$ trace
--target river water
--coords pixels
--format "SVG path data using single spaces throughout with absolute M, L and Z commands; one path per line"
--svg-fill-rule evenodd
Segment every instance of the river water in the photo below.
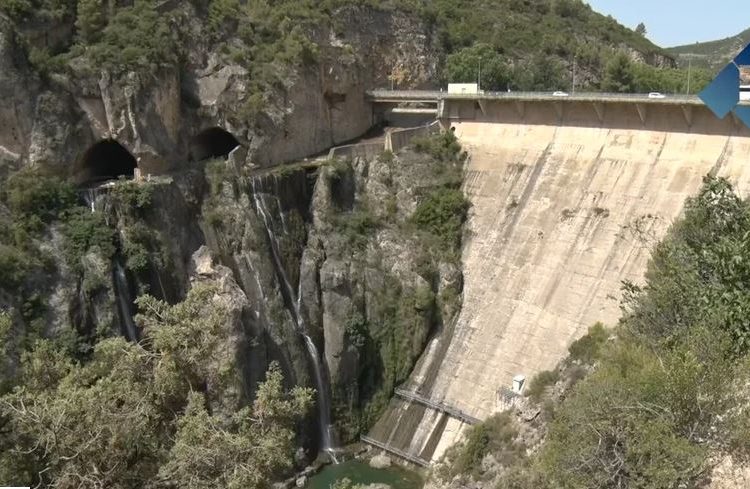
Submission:
M 355 484 L 363 484 L 382 483 L 387 484 L 393 489 L 421 489 L 424 483 L 419 474 L 398 466 L 394 466 L 386 469 L 376 469 L 371 467 L 366 463 L 356 460 L 352 460 L 337 464 L 333 464 L 325 467 L 317 474 L 310 479 L 304 489 L 327 489 L 338 480 L 348 478 Z

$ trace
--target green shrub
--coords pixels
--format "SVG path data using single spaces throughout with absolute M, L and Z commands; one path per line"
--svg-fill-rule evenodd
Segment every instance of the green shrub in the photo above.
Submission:
M 56 178 L 47 176 L 34 169 L 24 169 L 12 175 L 8 178 L 4 196 L 10 210 L 14 216 L 15 220 L 24 223 L 29 230 L 38 230 L 43 223 L 49 223 L 58 218 L 63 212 L 76 204 L 77 198 L 74 188 L 69 184 Z
M 103 0 L 77 0 L 77 15 L 76 24 L 77 34 L 80 40 L 85 43 L 91 43 L 100 39 L 103 30 L 106 24 L 106 19 L 104 9 Z
M 364 347 L 367 340 L 368 334 L 367 330 L 368 326 L 366 319 L 358 312 L 353 312 L 345 326 L 345 335 L 349 343 L 357 349 Z
M 62 228 L 65 239 L 65 246 L 66 261 L 75 269 L 80 269 L 82 256 L 90 250 L 96 248 L 103 258 L 108 259 L 115 253 L 113 230 L 107 226 L 103 213 L 92 213 L 85 207 L 78 206 L 69 210 L 63 217 L 63 224 Z
M 452 131 L 442 131 L 442 132 L 423 137 L 417 137 L 412 140 L 412 144 L 415 150 L 419 153 L 424 153 L 429 155 L 438 161 L 445 162 L 455 163 L 460 161 L 461 151 L 461 147 L 455 135 Z
M 0 281 L 0 288 L 10 291 L 15 292 L 22 283 L 32 267 L 29 256 L 17 247 L 6 245 L 0 243 L 0 277 L 3 277 Z
M 514 426 L 512 417 L 509 413 L 505 412 L 490 417 L 482 423 L 471 427 L 464 442 L 461 446 L 453 463 L 452 474 L 470 474 L 475 478 L 480 477 L 482 469 L 481 464 L 484 457 L 490 454 L 501 464 L 506 467 L 515 463 L 524 454 L 524 446 L 516 440 L 518 429 Z
M 554 385 L 559 379 L 559 373 L 556 369 L 552 371 L 543 371 L 538 374 L 530 381 L 528 386 L 525 390 L 525 395 L 537 403 L 541 401 L 543 395 L 548 387 Z
M 158 260 L 158 255 L 152 252 L 161 248 L 156 232 L 147 226 L 142 222 L 137 222 L 127 226 L 123 234 L 122 247 L 122 251 L 126 259 L 126 267 L 138 275 L 147 271 L 152 262 L 156 259 L 155 265 L 161 264 Z
M 123 180 L 118 182 L 113 188 L 112 193 L 119 205 L 131 209 L 143 210 L 148 208 L 152 202 L 153 195 L 157 186 L 156 184 L 147 182 L 139 182 Z
M 350 245 L 358 249 L 364 248 L 367 244 L 370 237 L 374 235 L 381 226 L 380 221 L 366 208 L 359 208 L 347 213 L 336 216 L 336 226 L 341 232 L 347 240 Z
M 352 171 L 352 163 L 351 159 L 345 159 L 335 158 L 330 160 L 328 164 L 329 170 L 327 174 L 328 178 L 331 182 L 336 182 L 340 181 L 348 174 Z
M 603 324 L 598 322 L 589 329 L 587 334 L 571 344 L 569 348 L 569 359 L 587 364 L 593 364 L 598 358 L 603 345 L 605 344 L 609 337 L 609 333 L 605 328 Z
M 167 23 L 164 15 L 156 11 L 155 2 L 139 0 L 132 6 L 118 9 L 102 32 L 101 39 L 81 51 L 94 63 L 95 67 L 105 68 L 116 72 L 148 70 L 155 66 L 175 64 L 179 58 L 179 46 L 175 32 Z
M 436 237 L 440 250 L 454 251 L 460 246 L 462 234 L 462 227 L 466 219 L 470 204 L 460 189 L 441 187 L 430 192 L 418 205 L 414 213 L 411 217 L 411 221 L 422 231 L 429 233 Z

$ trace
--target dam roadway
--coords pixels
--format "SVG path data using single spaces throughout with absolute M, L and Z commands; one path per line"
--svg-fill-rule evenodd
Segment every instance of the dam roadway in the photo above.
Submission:
M 375 113 L 383 115 L 394 106 L 406 102 L 435 105 L 442 126 L 453 130 L 469 155 L 465 168 L 464 190 L 471 204 L 462 254 L 464 277 L 463 304 L 459 317 L 432 338 L 407 382 L 399 388 L 471 418 L 484 419 L 507 406 L 504 395 L 517 374 L 529 380 L 540 371 L 552 369 L 567 353 L 567 347 L 598 321 L 614 327 L 620 315 L 621 284 L 625 280 L 642 283 L 650 252 L 682 210 L 686 198 L 696 194 L 706 173 L 727 177 L 744 197 L 750 189 L 750 131 L 731 115 L 720 121 L 695 97 L 669 97 L 653 100 L 645 96 L 575 95 L 554 98 L 549 94 L 488 94 L 455 97 L 441 92 L 419 92 L 410 97 L 378 91 L 368 92 Z M 420 460 L 435 461 L 460 437 L 469 424 L 460 418 L 404 396 L 394 396 L 386 412 L 367 435 L 368 439 Z

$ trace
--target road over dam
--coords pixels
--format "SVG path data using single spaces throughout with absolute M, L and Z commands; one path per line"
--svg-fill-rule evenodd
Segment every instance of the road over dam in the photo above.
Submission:
M 529 379 L 541 371 L 551 369 L 566 355 L 568 346 L 598 320 L 612 327 L 618 320 L 622 280 L 642 283 L 650 251 L 681 212 L 686 198 L 696 193 L 705 175 L 711 173 L 727 177 L 745 197 L 750 189 L 750 131 L 731 116 L 719 121 L 696 97 L 655 98 L 588 93 L 555 98 L 550 94 L 485 94 L 477 96 L 456 96 L 439 92 L 376 92 L 368 93 L 376 112 L 394 107 L 433 106 L 443 127 L 453 130 L 470 156 L 466 166 L 464 189 L 472 204 L 462 256 L 465 282 L 462 309 L 456 321 L 433 338 L 403 389 L 431 402 L 418 403 L 402 396 L 392 399 L 389 409 L 367 436 L 384 445 L 427 461 L 438 459 L 468 425 L 465 421 L 429 404 L 444 406 L 473 418 L 483 419 L 506 406 L 504 394 L 519 373 Z

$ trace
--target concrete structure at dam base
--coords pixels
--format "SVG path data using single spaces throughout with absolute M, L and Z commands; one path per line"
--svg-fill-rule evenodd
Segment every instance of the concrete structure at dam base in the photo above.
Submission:
M 466 228 L 462 259 L 464 274 L 463 308 L 455 322 L 446 326 L 430 342 L 408 382 L 400 388 L 417 397 L 397 396 L 368 436 L 379 443 L 427 463 L 438 459 L 460 436 L 472 418 L 483 419 L 511 404 L 513 379 L 520 374 L 529 380 L 542 371 L 552 369 L 567 355 L 567 348 L 597 321 L 614 327 L 620 315 L 621 284 L 625 280 L 642 283 L 651 250 L 681 213 L 686 198 L 695 195 L 707 173 L 728 178 L 743 197 L 750 189 L 750 131 L 730 116 L 721 121 L 695 100 L 643 102 L 602 99 L 572 99 L 560 100 L 442 100 L 437 108 L 443 128 L 453 130 L 470 156 L 466 164 L 464 190 L 472 205 Z M 433 409 L 430 403 L 451 408 Z M 413 402 L 412 398 L 426 399 L 430 402 Z

